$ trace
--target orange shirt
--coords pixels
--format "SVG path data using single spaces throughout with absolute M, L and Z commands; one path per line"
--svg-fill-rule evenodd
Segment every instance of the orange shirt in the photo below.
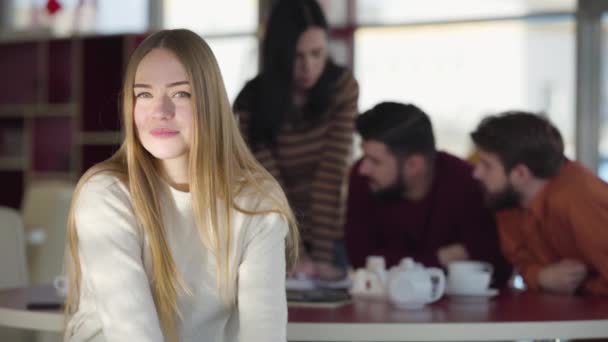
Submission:
M 519 208 L 498 212 L 497 219 L 503 252 L 507 258 L 521 273 L 529 289 L 539 290 L 537 277 L 540 269 L 566 258 L 579 260 L 587 264 L 588 274 L 581 289 L 584 293 L 608 295 L 608 185 L 578 162 L 566 161 L 558 175 L 551 179 L 533 200 L 529 208 Z

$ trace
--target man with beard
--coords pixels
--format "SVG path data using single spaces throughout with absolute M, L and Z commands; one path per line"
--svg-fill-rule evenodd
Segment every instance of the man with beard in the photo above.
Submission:
M 563 154 L 563 142 L 559 131 L 547 120 L 534 114 L 522 112 L 509 112 L 484 119 L 471 135 L 479 151 L 479 161 L 473 175 L 484 184 L 487 204 L 497 211 L 497 219 L 503 251 L 506 256 L 522 275 L 528 288 L 562 294 L 588 293 L 608 295 L 608 185 L 578 162 L 567 160 Z
M 354 267 L 363 267 L 368 255 L 379 255 L 384 257 L 389 267 L 398 263 L 403 257 L 411 257 L 427 266 L 445 266 L 452 261 L 467 260 L 481 260 L 493 263 L 495 272 L 494 286 L 502 286 L 510 275 L 510 267 L 499 251 L 498 238 L 492 213 L 484 205 L 481 187 L 472 177 L 472 167 L 463 160 L 435 149 L 435 142 L 430 119 L 422 110 L 411 104 L 383 102 L 359 116 L 356 123 L 358 132 L 362 137 L 363 158 L 356 163 L 351 171 L 348 197 L 345 236 L 349 258 Z

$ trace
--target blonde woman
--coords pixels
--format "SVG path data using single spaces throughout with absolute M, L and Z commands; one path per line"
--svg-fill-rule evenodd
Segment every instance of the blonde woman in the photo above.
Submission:
M 256 161 L 244 143 L 231 110 L 217 63 L 208 45 L 198 35 L 186 30 L 167 30 L 151 35 L 134 52 L 127 67 L 122 94 L 125 141 L 114 156 L 90 169 L 80 180 L 70 213 L 67 258 L 69 289 L 66 305 L 66 341 L 286 341 L 287 313 L 284 284 L 287 262 L 292 265 L 297 253 L 298 235 L 292 213 L 278 184 Z

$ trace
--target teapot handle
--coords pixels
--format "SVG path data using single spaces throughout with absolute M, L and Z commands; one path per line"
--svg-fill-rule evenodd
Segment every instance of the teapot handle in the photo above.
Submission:
M 428 302 L 432 302 L 436 301 L 443 296 L 445 289 L 446 282 L 445 275 L 442 269 L 436 268 L 432 267 L 434 268 L 427 268 L 427 272 L 431 278 L 435 277 L 438 281 L 436 285 L 436 289 L 434 292 L 434 297 L 431 293 L 430 301 Z
M 488 263 L 487 263 L 483 266 L 485 266 L 485 270 L 491 275 L 493 275 L 494 268 L 492 264 Z

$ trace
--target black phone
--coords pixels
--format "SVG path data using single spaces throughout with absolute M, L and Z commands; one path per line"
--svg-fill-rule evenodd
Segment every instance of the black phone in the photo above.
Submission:
M 299 302 L 320 303 L 324 303 L 341 302 L 350 300 L 351 298 L 350 294 L 346 290 L 341 290 L 318 288 L 320 289 L 304 290 L 287 290 L 287 300 L 290 302 Z
M 29 310 L 58 310 L 62 308 L 63 307 L 63 303 L 59 302 L 31 302 L 27 303 L 26 308 Z

